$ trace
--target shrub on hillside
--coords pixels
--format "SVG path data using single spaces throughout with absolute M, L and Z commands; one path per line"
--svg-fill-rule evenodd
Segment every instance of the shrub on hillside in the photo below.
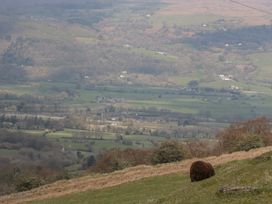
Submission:
M 107 173 L 123 169 L 125 168 L 143 164 L 150 164 L 152 151 L 151 150 L 131 149 L 127 149 L 123 150 L 116 148 L 114 149 L 108 150 L 101 153 L 97 156 L 97 161 L 95 165 L 92 169 L 93 171 L 98 172 Z
M 30 190 L 34 188 L 38 187 L 46 183 L 45 182 L 43 179 L 36 177 L 24 177 L 26 178 L 22 178 L 17 181 L 18 183 L 16 185 L 16 191 L 20 192 Z
M 96 161 L 95 157 L 93 156 L 95 155 L 91 155 L 89 156 L 85 158 L 84 157 L 84 161 L 82 165 L 82 169 L 86 169 L 94 165 L 95 165 Z
M 22 191 L 31 189 L 46 183 L 50 183 L 60 179 L 67 178 L 69 177 L 65 169 L 73 164 L 77 161 L 76 155 L 69 151 L 63 151 L 62 147 L 45 137 L 41 136 L 33 136 L 18 132 L 11 132 L 3 130 L 0 130 L 0 146 L 4 154 L 0 156 L 0 195 Z M 12 156 L 8 153 L 12 151 Z
M 238 142 L 233 148 L 234 151 L 249 151 L 250 149 L 259 148 L 265 146 L 263 141 L 262 138 L 256 135 L 246 135 L 242 140 L 238 141 Z
M 236 123 L 232 125 L 218 134 L 217 137 L 219 140 L 220 149 L 224 152 L 230 152 L 246 150 L 247 151 L 253 148 L 256 148 L 264 146 L 271 145 L 272 143 L 272 135 L 270 131 L 270 125 L 268 119 L 264 117 L 260 118 L 257 118 L 253 120 L 243 121 L 245 122 Z
M 152 163 L 154 164 L 167 163 L 179 161 L 185 158 L 185 153 L 184 149 L 182 145 L 176 141 L 166 141 L 162 143 L 161 144 L 154 152 L 152 156 Z
M 186 151 L 186 158 L 196 157 L 198 158 L 207 157 L 213 155 L 217 155 L 216 149 L 217 145 L 217 143 L 212 141 L 204 140 L 188 140 L 190 141 L 186 141 L 185 145 L 184 143 L 184 148 Z

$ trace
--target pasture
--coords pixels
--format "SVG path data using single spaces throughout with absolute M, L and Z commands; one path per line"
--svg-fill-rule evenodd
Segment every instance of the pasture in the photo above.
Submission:
M 57 97 L 71 91 L 75 96 L 65 96 L 62 100 L 62 104 L 72 108 L 72 107 L 79 108 L 89 107 L 94 110 L 98 110 L 103 107 L 111 105 L 117 108 L 122 108 L 147 109 L 154 108 L 158 110 L 167 110 L 180 113 L 196 115 L 200 114 L 204 112 L 209 112 L 210 117 L 217 119 L 228 118 L 234 118 L 239 115 L 245 118 L 254 117 L 265 113 L 269 113 L 271 106 L 269 102 L 271 98 L 270 89 L 267 87 L 267 92 L 262 92 L 266 90 L 266 89 L 261 86 L 258 88 L 247 85 L 241 90 L 242 94 L 236 96 L 228 94 L 217 92 L 211 94 L 209 93 L 201 92 L 197 94 L 183 91 L 179 88 L 128 86 L 103 86 L 92 89 L 87 89 L 83 88 L 79 90 L 75 88 L 76 86 L 71 83 L 33 83 L 25 85 L 7 85 L 1 86 L 1 92 L 23 95 L 27 94 L 39 97 L 40 96 Z M 243 87 L 243 84 L 237 82 L 237 86 Z M 101 102 L 97 99 L 104 98 Z
M 234 161 L 226 164 L 220 165 L 215 168 L 216 174 L 214 177 L 199 182 L 191 183 L 189 175 L 181 173 L 148 178 L 137 181 L 127 183 L 114 187 L 105 188 L 103 189 L 77 193 L 47 200 L 31 202 L 34 204 L 36 203 L 45 204 L 59 204 L 66 203 L 70 204 L 75 203 L 91 203 L 95 204 L 110 203 L 114 204 L 143 203 L 161 204 L 186 203 L 201 203 L 205 204 L 214 203 L 232 203 L 236 204 L 241 203 L 260 203 L 264 204 L 270 202 L 272 195 L 272 190 L 269 182 L 270 178 L 270 174 L 268 170 L 271 163 L 271 153 L 268 153 L 253 159 L 238 161 Z M 247 186 L 258 189 L 253 192 L 235 192 L 231 194 L 223 194 L 219 193 L 219 189 L 223 187 L 242 187 Z

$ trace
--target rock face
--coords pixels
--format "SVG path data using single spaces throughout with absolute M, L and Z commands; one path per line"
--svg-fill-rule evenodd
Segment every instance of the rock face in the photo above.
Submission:
M 202 161 L 196 161 L 192 163 L 190 170 L 190 174 L 191 182 L 194 182 L 203 180 L 211 177 L 215 175 L 215 172 L 213 167 L 210 163 Z

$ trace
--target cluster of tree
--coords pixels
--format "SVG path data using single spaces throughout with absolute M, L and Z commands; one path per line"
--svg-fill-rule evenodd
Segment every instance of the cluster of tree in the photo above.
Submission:
M 24 53 L 25 45 L 26 47 L 29 42 L 27 40 L 20 37 L 15 40 L 17 41 L 12 42 L 8 49 L 5 52 L 2 57 L 2 63 L 5 64 L 12 64 L 28 66 L 32 66 L 33 64 L 33 60 L 29 57 L 23 56 L 25 55 Z
M 76 129 L 88 129 L 88 125 L 86 121 L 86 118 L 81 116 L 77 116 L 69 115 L 66 117 L 65 116 L 64 122 L 64 126 L 65 128 Z
M 181 160 L 195 157 L 199 158 L 214 155 L 218 155 L 217 148 L 213 147 L 209 147 L 210 145 L 204 142 L 193 142 L 188 145 L 171 141 L 163 143 L 156 149 L 148 150 L 141 150 L 125 149 L 127 150 L 115 149 L 109 150 L 100 154 L 96 161 L 91 157 L 91 165 L 85 167 L 91 167 L 91 171 L 103 173 L 107 173 L 139 165 L 154 165 L 164 163 L 168 163 L 181 161 Z
M 45 149 L 49 149 L 53 147 L 52 143 L 48 141 L 45 137 L 35 137 L 29 136 L 23 133 L 18 133 L 10 132 L 3 130 L 1 130 L 0 133 L 0 144 L 2 149 L 11 149 L 18 150 L 22 148 L 30 148 L 34 150 L 38 150 L 39 151 Z
M 88 125 L 86 121 L 86 118 L 81 116 L 75 116 L 69 115 L 65 117 L 48 117 L 44 116 L 44 117 L 36 115 L 4 114 L 0 115 L 0 128 L 16 129 L 21 130 L 19 129 L 36 130 L 44 130 L 46 129 L 54 131 L 61 131 L 65 128 L 76 129 L 88 129 Z M 21 104 L 16 107 L 21 110 Z
M 120 149 L 116 148 L 104 151 L 100 153 L 96 158 L 96 163 L 91 168 L 92 171 L 106 173 L 134 166 L 143 164 L 148 165 L 154 165 L 164 163 L 176 162 L 188 158 L 200 156 L 206 156 L 213 154 L 212 150 L 207 143 L 199 141 L 193 141 L 185 143 L 174 140 L 166 140 L 157 147 L 152 149 Z M 199 154 L 197 150 L 198 147 L 202 147 L 201 152 L 202 155 Z
M 20 66 L 12 64 L 4 64 L 0 63 L 0 80 L 6 80 L 10 82 L 15 82 L 22 81 L 26 79 L 26 75 L 25 70 L 20 67 Z
M 272 37 L 270 34 L 272 31 L 272 26 L 264 25 L 262 26 L 256 26 L 240 28 L 219 31 L 211 32 L 205 32 L 197 34 L 190 38 L 185 39 L 184 42 L 188 43 L 194 46 L 194 47 L 202 49 L 202 48 L 215 47 L 223 47 L 227 44 L 230 46 L 235 46 L 236 48 L 248 50 L 255 50 L 269 43 L 272 43 Z
M 72 152 L 64 150 L 62 146 L 56 144 L 44 137 L 34 136 L 30 136 L 26 134 L 0 130 L 0 148 L 4 153 L 0 155 L 0 194 L 3 194 L 26 190 L 48 183 L 61 179 L 67 178 L 68 175 L 65 169 L 71 165 L 77 163 L 78 159 Z M 8 153 L 12 151 L 12 155 Z
M 111 172 L 138 165 L 145 164 L 151 164 L 152 150 L 129 149 L 121 150 L 123 149 L 113 148 L 115 149 L 108 150 L 100 153 L 97 157 L 97 161 L 94 167 L 92 167 L 92 170 L 96 172 L 101 172 L 106 173 Z
M 31 57 L 26 56 L 26 50 L 25 50 L 28 45 L 29 41 L 20 37 L 10 44 L 10 45 L 0 57 L 0 79 L 2 80 L 15 81 L 21 81 L 26 80 L 26 74 L 25 70 L 22 66 L 32 66 L 34 63 Z
M 264 117 L 260 117 L 262 118 L 257 118 L 255 119 L 237 123 L 233 124 L 228 128 L 218 133 L 217 137 L 219 141 L 219 149 L 223 152 L 230 152 L 246 150 L 246 151 L 255 148 L 271 145 L 272 143 L 272 136 L 270 124 L 268 119 Z
M 221 96 L 242 95 L 239 91 L 226 88 L 222 88 L 218 89 L 210 87 L 201 87 L 199 86 L 199 82 L 196 80 L 191 80 L 191 81 L 187 83 L 187 86 L 181 89 L 180 88 L 176 89 L 175 88 L 171 89 L 158 89 L 154 90 L 150 89 L 144 89 L 146 88 L 140 86 L 138 87 L 130 87 L 126 86 L 122 87 L 122 86 L 115 87 L 113 88 L 109 86 L 93 85 L 94 86 L 86 85 L 84 88 L 87 90 L 94 90 L 103 92 L 108 91 L 116 93 L 128 93 L 143 94 L 154 95 L 156 94 L 161 97 L 171 95 L 195 95 L 195 94 L 203 96 L 212 96 L 216 95 Z
M 155 61 L 155 62 L 151 60 L 149 61 L 151 62 L 147 62 L 141 66 L 132 67 L 130 70 L 131 72 L 136 73 L 152 75 L 159 75 L 164 73 L 173 74 L 175 70 L 170 70 L 166 63 L 165 66 L 163 63 L 159 64 Z M 162 64 L 164 65 L 161 65 Z
M 53 119 L 48 118 L 46 119 L 41 117 L 35 116 L 36 117 L 32 116 L 19 117 L 15 115 L 10 116 L 2 115 L 0 117 L 0 128 L 8 128 L 25 129 L 40 130 L 47 129 L 60 131 L 64 129 L 64 120 L 58 119 L 59 120 Z
M 85 16 L 77 17 L 79 16 L 72 17 L 67 20 L 69 24 L 70 23 L 74 23 L 79 24 L 86 26 L 91 26 L 96 23 L 97 23 L 102 20 L 106 17 L 109 17 L 103 13 L 102 13 L 98 11 L 93 11 L 93 12 L 88 15 L 89 16 Z
M 44 103 L 42 102 L 47 101 L 49 100 L 44 97 L 38 97 L 31 95 L 27 94 L 19 95 L 11 93 L 5 92 L 7 93 L 0 93 L 0 99 L 3 100 L 15 100 L 20 102 L 20 106 L 24 106 L 25 104 L 23 103 Z M 19 111 L 21 110 L 16 110 Z
M 154 150 L 151 160 L 153 164 L 167 163 L 180 161 L 181 160 L 185 158 L 185 153 L 184 146 L 176 141 L 168 141 L 161 143 L 161 144 L 158 148 Z
M 72 91 L 67 89 L 55 89 L 53 86 L 52 90 L 56 92 L 54 95 L 48 96 L 40 96 L 28 94 L 19 95 L 12 93 L 8 92 L 4 92 L 0 93 L 0 108 L 4 109 L 5 108 L 7 109 L 12 107 L 14 108 L 12 108 L 14 112 L 16 111 L 22 113 L 54 113 L 59 112 L 63 113 L 68 112 L 68 107 L 60 104 L 64 99 L 71 98 L 75 97 L 75 92 Z
M 4 158 L 0 157 L 0 166 L 1 170 L 0 175 L 0 195 L 10 194 L 11 193 L 24 191 L 44 185 L 62 179 L 69 179 L 70 177 L 68 173 L 64 170 L 62 171 L 58 170 L 54 170 L 45 166 L 33 165 L 35 166 L 29 165 L 19 165 L 13 164 L 8 160 Z M 5 163 L 1 163 L 1 162 L 5 160 Z
M 9 33 L 10 35 L 10 33 L 13 29 L 12 23 L 8 21 L 1 21 L 0 24 L 0 39 L 3 38 L 1 39 L 6 39 L 6 35 L 8 38 L 9 40 L 10 38 Z
M 90 0 L 84 1 L 80 0 L 76 2 L 59 1 L 61 2 L 55 1 L 57 2 L 50 1 L 43 5 L 42 6 L 46 8 L 44 9 L 49 9 L 50 11 L 48 15 L 65 20 L 69 23 L 73 23 L 80 24 L 86 26 L 92 26 L 105 18 L 110 16 L 111 14 L 110 10 L 114 4 L 118 3 L 118 1 L 108 0 Z M 103 12 L 103 9 L 107 9 L 108 12 Z M 76 8 L 77 12 L 75 13 L 74 11 Z M 86 10 L 88 10 L 88 14 L 86 14 Z

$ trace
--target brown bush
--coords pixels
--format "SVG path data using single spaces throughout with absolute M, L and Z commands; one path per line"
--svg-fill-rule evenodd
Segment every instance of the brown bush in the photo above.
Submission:
M 206 157 L 213 155 L 217 155 L 216 149 L 218 144 L 216 141 L 200 140 L 195 140 L 191 141 L 187 141 L 184 145 L 184 150 L 185 148 L 187 153 L 186 157 L 195 157 L 199 158 Z
M 108 150 L 101 153 L 97 156 L 97 161 L 95 165 L 91 170 L 95 171 L 96 172 L 107 173 L 123 169 L 125 168 L 143 164 L 150 164 L 151 160 L 152 150 L 132 149 L 127 149 L 123 150 L 115 148 L 115 149 Z
M 257 118 L 255 119 L 237 123 L 233 124 L 228 128 L 224 130 L 217 135 L 217 137 L 219 140 L 220 149 L 224 152 L 230 152 L 244 150 L 248 150 L 253 148 L 257 148 L 263 146 L 271 145 L 272 143 L 272 135 L 270 131 L 270 127 L 269 120 L 264 117 L 260 117 L 262 118 Z
M 210 163 L 202 161 L 196 161 L 192 163 L 190 170 L 190 174 L 191 182 L 200 181 L 211 177 L 215 175 L 215 172 L 213 167 Z

